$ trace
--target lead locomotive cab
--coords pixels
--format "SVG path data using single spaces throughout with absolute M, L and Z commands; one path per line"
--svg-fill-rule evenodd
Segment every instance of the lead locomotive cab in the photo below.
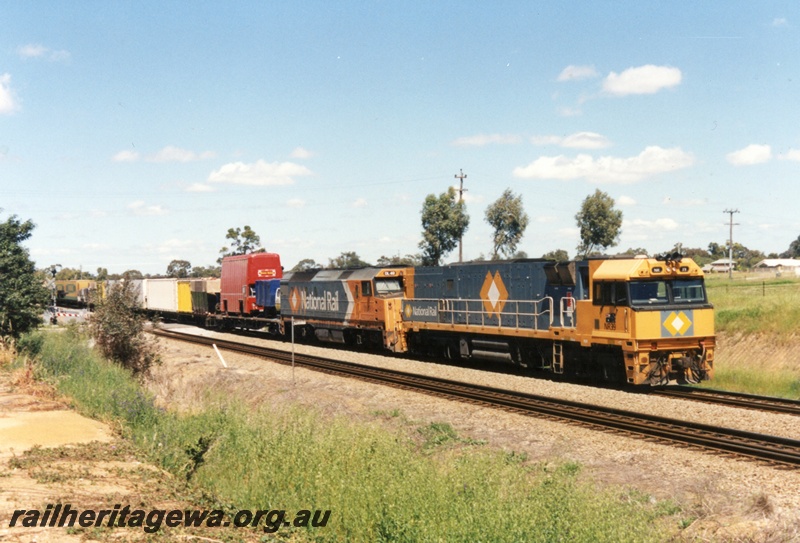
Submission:
M 623 358 L 625 379 L 630 384 L 664 384 L 672 380 L 692 383 L 711 378 L 713 371 L 714 342 L 713 307 L 708 300 L 702 272 L 694 262 L 679 255 L 670 255 L 656 259 L 608 260 L 592 262 L 592 298 L 589 323 L 585 318 L 578 328 L 591 333 L 594 359 Z

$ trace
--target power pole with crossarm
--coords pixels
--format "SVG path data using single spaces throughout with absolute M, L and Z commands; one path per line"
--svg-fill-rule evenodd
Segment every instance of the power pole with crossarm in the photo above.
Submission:
M 732 279 L 733 261 L 732 257 L 733 241 L 733 226 L 739 223 L 733 223 L 733 214 L 739 213 L 739 209 L 733 210 L 727 209 L 722 212 L 730 214 L 729 226 L 730 230 L 729 235 L 729 280 Z
M 459 196 L 459 203 L 463 202 L 463 192 L 468 190 L 463 188 L 464 179 L 467 178 L 467 174 L 463 174 L 463 170 L 460 169 L 460 172 L 453 177 L 460 179 Z M 461 263 L 463 259 L 463 233 L 459 239 L 459 263 Z

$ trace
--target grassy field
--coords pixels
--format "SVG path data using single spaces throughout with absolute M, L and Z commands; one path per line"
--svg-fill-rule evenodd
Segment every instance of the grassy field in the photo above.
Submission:
M 688 523 L 674 502 L 658 502 L 640 493 L 619 488 L 599 488 L 581 481 L 579 464 L 547 465 L 527 463 L 524 456 L 492 450 L 483 444 L 461 438 L 447 422 L 424 425 L 413 435 L 390 432 L 377 424 L 355 423 L 339 418 L 327 418 L 311 410 L 287 407 L 246 409 L 234 399 L 209 397 L 202 408 L 187 416 L 156 408 L 151 397 L 123 370 L 100 359 L 81 339 L 69 334 L 38 333 L 22 343 L 36 355 L 35 372 L 39 378 L 51 382 L 86 415 L 112 421 L 152 461 L 164 467 L 180 481 L 208 497 L 208 506 L 234 510 L 241 509 L 332 510 L 326 527 L 295 529 L 294 540 L 363 542 L 494 541 L 648 542 L 669 540 L 679 526 Z
M 714 304 L 718 346 L 716 360 L 715 379 L 707 386 L 753 393 L 788 397 L 800 399 L 800 278 L 782 278 L 737 274 L 730 281 L 726 274 L 708 275 L 706 281 L 710 301 Z

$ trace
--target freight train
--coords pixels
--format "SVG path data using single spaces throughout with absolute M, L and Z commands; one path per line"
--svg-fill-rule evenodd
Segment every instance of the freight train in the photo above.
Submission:
M 323 269 L 283 273 L 277 253 L 255 253 L 223 258 L 221 280 L 155 279 L 133 280 L 142 306 L 152 315 L 167 320 L 193 322 L 207 327 L 261 329 L 277 335 L 344 345 L 349 348 L 437 356 L 459 361 L 478 360 L 500 361 L 553 374 L 636 385 L 658 385 L 673 381 L 694 383 L 713 377 L 715 340 L 713 306 L 709 303 L 701 270 L 694 261 L 675 254 L 657 258 L 596 258 L 566 262 L 535 259 L 478 262 L 434 267 L 396 266 L 341 270 Z

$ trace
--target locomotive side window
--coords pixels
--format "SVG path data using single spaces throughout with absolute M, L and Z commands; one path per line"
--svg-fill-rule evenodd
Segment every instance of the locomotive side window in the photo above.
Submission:
M 687 280 L 676 280 L 672 286 L 672 292 L 675 303 L 701 303 L 706 301 L 704 285 L 702 279 L 689 279 Z
M 363 296 L 372 296 L 372 286 L 370 281 L 362 281 L 361 285 L 362 287 L 362 292 Z
M 606 305 L 624 306 L 628 305 L 627 285 L 623 282 L 610 282 L 603 281 L 594 283 L 594 290 L 593 305 L 608 306 Z
M 634 305 L 642 305 L 665 304 L 669 302 L 666 281 L 630 281 L 631 300 Z
M 402 285 L 399 278 L 393 278 L 389 279 L 384 278 L 375 280 L 375 287 L 376 295 L 389 295 L 402 293 L 403 291 Z

